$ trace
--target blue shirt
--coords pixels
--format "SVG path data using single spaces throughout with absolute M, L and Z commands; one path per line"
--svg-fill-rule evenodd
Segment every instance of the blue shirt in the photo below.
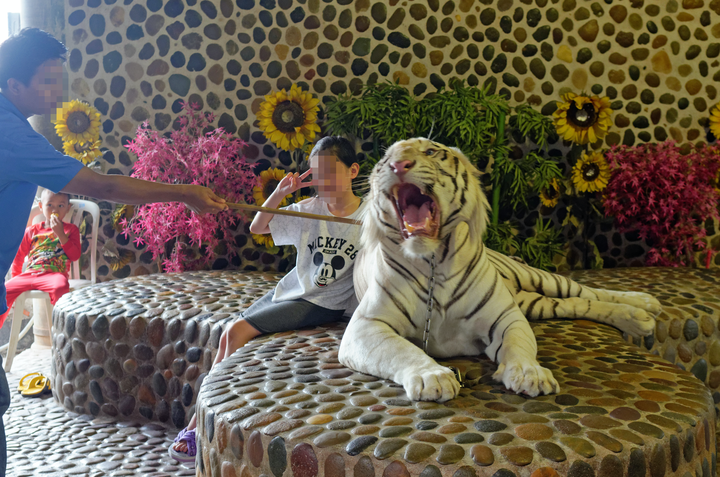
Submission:
M 40 134 L 35 131 L 25 117 L 4 95 L 0 94 L 0 206 L 2 221 L 0 228 L 0 314 L 7 312 L 6 292 L 4 280 L 21 243 L 38 185 L 58 193 L 73 179 L 84 165 L 72 157 L 61 154 Z

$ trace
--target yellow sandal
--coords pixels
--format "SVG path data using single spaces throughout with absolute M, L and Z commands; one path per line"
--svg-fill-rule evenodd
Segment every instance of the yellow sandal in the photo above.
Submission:
M 48 378 L 43 375 L 39 375 L 32 378 L 27 388 L 20 393 L 24 396 L 29 397 L 39 396 L 44 393 L 50 391 L 51 387 L 49 378 Z
M 36 373 L 31 373 L 24 376 L 20 379 L 17 390 L 18 393 L 22 393 L 25 390 L 27 390 L 33 378 L 37 376 L 44 376 L 40 373 L 34 372 Z

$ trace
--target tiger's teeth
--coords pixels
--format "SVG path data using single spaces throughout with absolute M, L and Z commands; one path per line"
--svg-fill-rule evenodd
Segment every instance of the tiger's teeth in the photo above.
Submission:
M 406 221 L 404 221 L 404 225 L 406 229 L 409 233 L 413 233 L 415 229 L 415 228 Z

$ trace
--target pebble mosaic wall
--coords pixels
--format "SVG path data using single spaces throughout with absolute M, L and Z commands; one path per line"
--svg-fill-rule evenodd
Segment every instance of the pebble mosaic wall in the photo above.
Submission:
M 134 159 L 122 146 L 146 119 L 157 130 L 168 130 L 181 101 L 192 101 L 217 114 L 217 124 L 248 141 L 247 158 L 262 167 L 293 167 L 291 156 L 268 143 L 256 125 L 256 116 L 263 94 L 298 83 L 322 99 L 357 90 L 366 82 L 399 81 L 419 96 L 448 84 L 453 77 L 464 79 L 469 85 L 491 84 L 494 90 L 508 96 L 512 104 L 527 102 L 549 114 L 562 93 L 569 91 L 608 95 L 612 101 L 614 123 L 602 146 L 674 139 L 680 142 L 705 140 L 708 110 L 717 100 L 717 84 L 720 78 L 720 0 L 634 0 L 630 1 L 526 0 L 431 0 L 427 1 L 311 0 L 64 0 L 66 12 L 65 38 L 69 51 L 70 96 L 89 101 L 101 111 L 106 172 L 128 174 Z M 608 266 L 642 265 L 646 246 L 639 240 L 607 230 L 593 233 Z M 246 267 L 285 269 L 288 263 L 255 247 L 242 227 L 234 245 L 241 257 L 232 261 L 222 250 L 213 268 Z M 135 254 L 132 263 L 115 273 L 101 259 L 100 278 L 120 277 L 156 270 L 156 265 L 128 240 L 118 237 L 105 222 L 109 209 L 105 209 L 102 237 Z M 714 248 L 720 249 L 717 222 L 710 227 Z

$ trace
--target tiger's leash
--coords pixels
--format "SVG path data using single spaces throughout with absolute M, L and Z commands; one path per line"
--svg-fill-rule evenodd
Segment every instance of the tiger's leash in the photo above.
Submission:
M 428 299 L 427 303 L 425 328 L 423 334 L 423 350 L 427 356 L 427 350 L 430 331 L 430 324 L 432 316 L 432 312 L 434 307 L 435 268 L 436 265 L 434 252 L 431 258 L 431 274 L 428 287 Z M 452 371 L 461 387 L 464 387 L 463 375 L 460 369 L 453 366 L 447 367 Z
M 291 211 L 280 209 L 276 209 L 254 205 L 237 203 L 225 203 L 230 209 L 269 213 L 277 215 L 283 215 L 318 220 L 341 223 L 356 225 L 361 225 L 363 222 L 356 220 L 344 217 L 330 216 Z

